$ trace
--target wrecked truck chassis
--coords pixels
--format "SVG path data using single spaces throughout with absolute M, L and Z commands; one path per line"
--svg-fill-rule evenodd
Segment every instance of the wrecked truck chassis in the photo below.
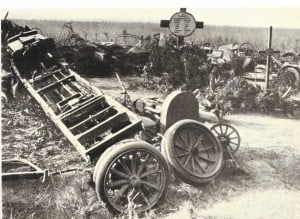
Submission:
M 82 78 L 75 72 L 70 69 L 67 63 L 57 57 L 55 45 L 53 39 L 45 37 L 35 31 L 29 31 L 18 34 L 7 41 L 9 52 L 11 56 L 11 66 L 13 74 L 25 87 L 30 94 L 39 104 L 47 115 L 75 147 L 86 161 L 97 162 L 94 171 L 93 178 L 96 188 L 97 197 L 106 203 L 111 211 L 117 213 L 126 212 L 129 205 L 136 204 L 136 212 L 143 212 L 155 206 L 165 195 L 169 179 L 169 170 L 167 160 L 175 175 L 187 183 L 194 184 L 206 183 L 217 177 L 222 169 L 224 160 L 223 143 L 229 148 L 231 140 L 227 132 L 238 134 L 235 129 L 231 130 L 229 125 L 215 127 L 211 130 L 199 122 L 199 107 L 196 98 L 190 92 L 175 92 L 168 96 L 159 112 L 156 112 L 156 120 L 149 123 L 144 120 L 148 117 L 141 117 L 108 96 Z M 162 153 L 151 144 L 154 136 L 162 136 Z M 140 132 L 144 134 L 149 133 L 153 135 L 150 141 L 146 138 L 134 139 Z M 212 131 L 216 131 L 218 127 L 222 135 L 214 135 Z
M 45 37 L 34 31 L 30 31 L 19 34 L 8 40 L 8 49 L 11 55 L 11 66 L 13 73 L 24 86 L 29 93 L 41 106 L 45 113 L 75 147 L 86 161 L 97 161 L 98 168 L 95 168 L 96 192 L 99 199 L 106 202 L 111 211 L 120 213 L 127 210 L 127 206 L 131 200 L 121 200 L 127 197 L 129 192 L 135 193 L 135 203 L 139 206 L 137 212 L 144 211 L 154 206 L 164 196 L 169 176 L 167 165 L 159 151 L 144 141 L 133 140 L 124 142 L 123 140 L 132 138 L 143 128 L 141 119 L 135 114 L 90 84 L 69 68 L 68 64 L 58 59 L 56 53 L 53 39 Z M 118 182 L 120 177 L 125 177 L 120 172 L 124 166 L 134 162 L 136 168 L 132 166 L 135 170 L 141 165 L 135 161 L 144 159 L 143 166 L 138 173 L 128 172 L 126 178 L 127 188 L 120 197 L 116 198 L 124 184 Z M 106 151 L 111 151 L 102 158 Z M 155 172 L 156 168 L 160 172 Z

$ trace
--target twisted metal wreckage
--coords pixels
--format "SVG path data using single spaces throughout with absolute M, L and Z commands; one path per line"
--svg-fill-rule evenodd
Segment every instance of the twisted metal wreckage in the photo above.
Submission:
M 203 120 L 199 115 L 199 104 L 193 93 L 176 91 L 172 93 L 163 101 L 157 98 L 139 99 L 130 103 L 129 97 L 125 89 L 125 106 L 116 101 L 89 83 L 70 68 L 66 62 L 58 58 L 54 39 L 41 35 L 38 31 L 20 27 L 20 31 L 12 31 L 2 32 L 4 43 L 10 55 L 10 66 L 14 77 L 23 84 L 27 91 L 38 103 L 46 114 L 68 139 L 86 161 L 96 163 L 93 176 L 97 197 L 106 203 L 110 210 L 115 213 L 126 212 L 128 205 L 134 203 L 137 212 L 142 212 L 151 208 L 159 202 L 165 195 L 169 180 L 169 166 L 174 175 L 186 183 L 197 185 L 212 181 L 221 173 L 225 157 L 229 157 L 234 160 L 233 155 L 238 149 L 240 145 L 240 137 L 236 129 L 228 124 L 218 123 L 209 128 L 202 124 Z M 9 179 L 47 176 L 48 172 L 44 171 L 28 162 L 25 163 L 32 171 L 17 173 L 13 173 L 8 170 L 24 165 L 23 161 L 17 160 L 3 161 L 3 167 L 2 179 Z M 4 20 L 11 27 L 15 27 L 10 21 Z M 122 87 L 122 83 L 117 75 Z

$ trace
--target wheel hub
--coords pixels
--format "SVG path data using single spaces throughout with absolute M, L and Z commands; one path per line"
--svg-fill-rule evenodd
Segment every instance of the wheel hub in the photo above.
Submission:
M 196 155 L 200 152 L 199 151 L 197 147 L 194 147 L 192 148 L 190 153 L 192 154 L 190 155 Z
M 230 139 L 225 135 L 219 135 L 218 138 L 221 144 L 224 145 L 229 145 L 230 141 Z
M 138 176 L 134 175 L 130 177 L 129 180 L 132 187 L 138 187 L 140 184 L 140 178 Z

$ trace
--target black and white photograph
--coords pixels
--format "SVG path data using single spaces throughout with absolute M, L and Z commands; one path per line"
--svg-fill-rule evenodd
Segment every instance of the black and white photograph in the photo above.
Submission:
M 203 5 L 153 1 L 154 5 L 150 6 L 141 2 L 102 5 L 100 0 L 95 6 L 86 2 L 60 5 L 58 1 L 44 5 L 33 0 L 14 3 L 5 0 L 0 10 L 1 26 L 1 219 L 157 219 L 300 219 L 300 3 L 284 5 L 276 0 L 272 7 L 263 2 L 243 4 L 235 0 L 228 1 L 228 5 L 207 3 Z

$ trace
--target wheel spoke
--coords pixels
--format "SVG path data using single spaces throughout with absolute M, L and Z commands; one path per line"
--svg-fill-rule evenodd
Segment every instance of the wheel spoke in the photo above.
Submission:
M 132 174 L 136 174 L 136 158 L 135 154 L 132 154 L 131 165 L 131 172 Z
M 190 153 L 185 153 L 178 155 L 177 158 L 180 158 L 190 155 Z
M 224 134 L 222 127 L 222 125 L 219 125 L 219 127 L 222 135 L 223 134 Z
M 152 188 L 158 191 L 160 191 L 160 188 L 156 185 L 151 183 L 144 180 L 140 180 L 140 183 Z
M 192 157 L 191 160 L 191 168 L 192 172 L 195 172 L 195 160 L 194 159 L 196 158 Z
M 144 193 L 140 187 L 139 189 L 138 189 L 142 197 L 147 205 L 150 206 L 151 205 L 148 198 L 147 197 Z
M 226 136 L 229 126 L 228 125 L 224 125 L 226 126 L 225 132 L 224 132 Z
M 216 127 L 215 127 L 211 130 L 214 131 L 217 135 L 221 134 L 216 130 Z
M 227 146 L 232 153 L 234 150 L 232 146 L 231 145 L 227 145 Z
M 213 147 L 208 147 L 201 149 L 198 151 L 199 153 L 213 149 Z
M 189 155 L 185 161 L 183 165 L 184 166 L 186 166 L 191 158 L 191 155 Z
M 195 158 L 196 164 L 198 164 L 198 166 L 202 173 L 205 173 L 206 172 L 201 165 L 200 161 L 199 160 Z
M 231 135 L 236 131 L 234 130 L 232 130 L 227 136 L 229 137 Z
M 240 137 L 237 136 L 235 137 L 228 138 L 231 140 L 232 139 L 238 139 Z
M 157 169 L 150 171 L 144 173 L 140 175 L 140 178 L 143 178 L 153 174 L 160 173 L 162 173 L 162 170 L 159 170 L 157 167 Z
M 198 154 L 197 157 L 210 163 L 216 163 L 216 161 L 214 160 L 212 160 L 208 158 L 206 158 Z
M 229 144 L 232 144 L 237 146 L 238 144 L 239 143 L 231 142 L 231 140 Z
M 193 146 L 193 148 L 197 147 L 197 146 L 203 139 L 202 135 L 200 135 L 197 139 L 197 140 Z
M 126 163 L 127 162 L 124 162 L 123 158 L 120 158 L 120 162 L 123 168 L 127 173 L 129 175 L 131 175 L 132 174 L 130 170 L 129 169 L 129 168 Z
M 114 168 L 114 169 L 111 170 L 112 174 L 113 172 L 114 174 L 127 179 L 129 178 L 129 175 L 126 174 Z
M 188 139 L 188 143 L 190 149 L 191 141 L 191 131 L 189 129 L 187 135 Z
M 130 183 L 129 182 L 129 180 L 125 179 L 121 179 L 123 180 L 119 180 L 112 182 L 111 182 L 108 184 L 110 188 L 114 188 L 114 187 L 126 184 Z
M 175 147 L 183 150 L 187 152 L 189 151 L 185 148 L 177 144 L 174 144 Z
M 129 187 L 131 185 L 127 184 L 125 186 L 124 184 L 118 192 L 118 197 L 123 197 L 124 194 Z
M 144 161 L 142 161 L 137 171 L 137 175 L 139 176 L 144 168 L 145 168 L 146 164 L 146 163 L 150 157 L 150 153 L 149 155 L 148 153 Z
M 187 148 L 186 142 L 185 142 L 179 132 L 178 134 L 179 138 L 183 143 Z

